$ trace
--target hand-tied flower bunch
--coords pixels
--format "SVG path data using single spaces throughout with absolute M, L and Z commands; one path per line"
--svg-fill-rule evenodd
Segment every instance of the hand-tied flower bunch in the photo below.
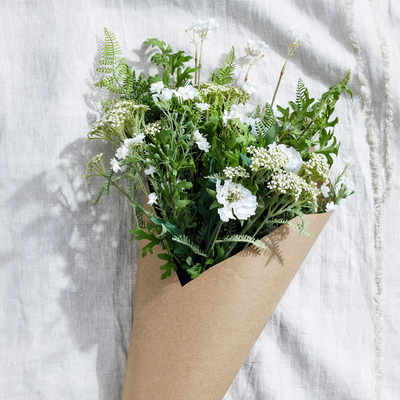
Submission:
M 170 277 L 172 270 L 178 271 L 182 281 L 194 278 L 209 268 L 250 245 L 264 246 L 259 239 L 286 222 L 307 235 L 304 214 L 332 211 L 340 201 L 353 193 L 345 182 L 344 175 L 347 165 L 337 178 L 330 181 L 329 172 L 340 145 L 333 134 L 337 119 L 330 119 L 342 89 L 353 95 L 347 85 L 350 73 L 337 85 L 333 86 L 317 100 L 311 98 L 302 80 L 298 81 L 296 99 L 286 108 L 276 105 L 277 113 L 272 107 L 288 60 L 299 45 L 309 39 L 299 37 L 291 28 L 295 41 L 288 46 L 288 53 L 271 102 L 257 106 L 248 114 L 245 105 L 257 86 L 248 80 L 250 68 L 264 57 L 263 51 L 268 47 L 264 42 L 247 39 L 248 70 L 241 86 L 235 85 L 235 48 L 230 50 L 223 65 L 212 73 L 209 81 L 201 81 L 203 43 L 218 26 L 214 19 L 205 21 L 195 20 L 186 31 L 195 47 L 194 67 L 189 65 L 193 57 L 185 55 L 183 51 L 174 52 L 170 46 L 157 39 L 148 39 L 145 44 L 157 49 L 151 59 L 163 72 L 146 78 L 129 67 L 114 34 L 106 29 L 103 54 L 97 70 L 106 75 L 95 84 L 117 94 L 118 98 L 101 101 L 106 114 L 90 129 L 88 140 L 98 139 L 110 141 L 117 147 L 107 172 L 100 153 L 89 162 L 85 176 L 102 176 L 106 180 L 94 202 L 113 185 L 128 198 L 137 218 L 137 228 L 131 231 L 137 240 L 146 239 L 148 243 L 142 250 L 143 257 L 158 244 L 164 251 L 157 256 L 164 261 L 162 278 Z M 145 207 L 138 199 L 141 190 L 147 198 Z M 289 220 L 298 215 L 302 222 L 296 225 Z

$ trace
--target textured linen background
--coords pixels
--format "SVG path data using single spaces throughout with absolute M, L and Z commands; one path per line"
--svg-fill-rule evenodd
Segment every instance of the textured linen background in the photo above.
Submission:
M 244 75 L 246 37 L 267 41 L 270 47 L 264 59 L 252 69 L 250 79 L 260 84 L 258 93 L 252 96 L 252 104 L 271 98 L 291 37 L 284 29 L 294 24 L 312 36 L 313 45 L 300 47 L 288 65 L 276 102 L 282 105 L 294 96 L 297 80 L 301 76 L 314 97 L 343 78 L 350 67 L 353 73 L 350 85 L 354 92 L 354 102 L 345 93 L 337 106 L 338 126 L 336 132 L 342 143 L 341 158 L 354 158 L 347 177 L 354 181 L 356 193 L 336 211 L 249 356 L 226 395 L 224 400 L 276 400 L 344 399 L 371 400 L 375 398 L 375 353 L 374 312 L 375 274 L 373 196 L 369 148 L 355 60 L 346 22 L 345 0 L 252 0 L 248 1 L 154 0 L 149 3 L 137 0 L 62 1 L 34 0 L 19 1 L 1 0 L 1 44 L 0 153 L 1 181 L 0 206 L 0 400 L 120 400 L 132 321 L 132 311 L 138 247 L 128 231 L 134 227 L 132 212 L 121 196 L 113 191 L 95 207 L 91 204 L 101 182 L 94 179 L 83 182 L 86 161 L 99 152 L 105 153 L 105 161 L 112 157 L 115 150 L 100 143 L 85 141 L 89 125 L 98 115 L 99 107 L 93 85 L 98 41 L 103 38 L 103 27 L 107 27 L 116 34 L 126 57 L 137 70 L 148 70 L 148 48 L 142 44 L 147 37 L 158 37 L 174 48 L 194 52 L 184 31 L 192 19 L 214 17 L 221 26 L 205 45 L 203 79 L 221 62 L 233 44 L 236 48 L 241 79 Z M 392 57 L 392 79 L 390 89 L 394 99 L 394 124 L 396 133 L 399 125 L 399 39 L 400 3 L 394 0 L 348 0 L 347 5 L 354 10 L 354 33 L 360 45 L 375 119 L 374 132 L 381 143 L 385 124 L 384 79 L 380 49 L 374 22 L 374 4 L 378 10 L 375 16 L 389 44 Z M 384 388 L 387 399 L 400 399 L 399 289 L 400 275 L 398 247 L 400 236 L 398 209 L 399 183 L 396 175 L 391 196 L 383 207 L 384 266 L 383 287 L 384 324 L 383 341 Z M 395 171 L 399 171 L 400 140 L 394 135 L 391 150 Z

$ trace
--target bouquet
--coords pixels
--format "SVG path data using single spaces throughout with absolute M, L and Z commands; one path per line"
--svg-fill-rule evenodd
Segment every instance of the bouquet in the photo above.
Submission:
M 340 83 L 332 87 L 317 100 L 311 97 L 303 81 L 299 79 L 294 100 L 285 107 L 273 104 L 288 61 L 300 45 L 308 40 L 307 36 L 301 37 L 291 28 L 293 37 L 271 101 L 258 105 L 246 106 L 257 87 L 249 78 L 251 68 L 261 61 L 268 46 L 264 42 L 247 39 L 247 71 L 243 80 L 236 76 L 236 50 L 231 48 L 224 63 L 206 79 L 202 78 L 202 52 L 205 41 L 218 26 L 214 19 L 205 21 L 197 20 L 185 31 L 194 47 L 194 58 L 155 38 L 145 41 L 154 53 L 150 61 L 160 68 L 158 74 L 146 77 L 130 68 L 113 33 L 106 28 L 103 53 L 98 70 L 105 75 L 95 85 L 114 94 L 113 98 L 101 100 L 105 115 L 90 130 L 87 138 L 109 141 L 115 146 L 115 156 L 106 170 L 100 153 L 89 162 L 85 177 L 100 176 L 106 179 L 94 203 L 113 186 L 128 198 L 137 220 L 134 240 L 140 240 L 143 259 L 139 261 L 132 339 L 124 391 L 125 398 L 162 399 L 219 399 L 225 392 L 312 245 L 314 236 L 319 234 L 329 215 L 341 201 L 353 193 L 344 177 L 346 167 L 336 178 L 330 178 L 330 170 L 340 146 L 333 132 L 338 119 L 332 117 L 335 104 L 343 90 L 352 95 L 348 85 L 350 71 Z M 227 314 L 237 312 L 245 299 L 264 305 L 256 316 L 245 307 L 242 312 L 258 321 L 245 346 L 238 325 L 244 322 Z M 209 384 L 186 390 L 179 377 L 185 382 L 207 371 Z M 207 327 L 201 352 L 197 354 L 186 340 L 201 340 L 199 326 Z M 239 342 L 235 351 L 220 345 L 228 339 L 222 332 L 232 331 L 232 322 L 239 336 L 230 337 L 228 343 Z M 225 380 L 221 378 L 221 365 L 211 368 L 219 351 L 227 376 Z M 165 375 L 171 376 L 166 385 L 161 395 L 157 385 Z M 237 280 L 240 273 L 249 283 L 230 284 L 230 279 Z M 211 333 L 212 343 L 206 339 L 212 325 L 221 326 Z M 261 294 L 262 300 L 249 296 L 249 291 Z M 198 305 L 199 299 L 209 298 L 208 304 Z M 162 310 L 155 314 L 153 300 Z M 165 345 L 159 347 L 160 334 Z M 232 357 L 238 360 L 231 369 Z M 253 285 L 264 282 L 259 290 Z M 216 299 L 224 308 L 212 302 Z M 212 316 L 218 308 L 218 318 Z M 189 311 L 182 310 L 184 303 Z M 284 271 L 279 265 L 288 266 Z M 218 371 L 218 379 L 212 378 Z M 182 349 L 176 347 L 180 341 Z

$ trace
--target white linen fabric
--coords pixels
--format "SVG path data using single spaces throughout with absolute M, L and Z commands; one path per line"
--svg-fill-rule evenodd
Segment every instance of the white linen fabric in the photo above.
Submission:
M 260 85 L 250 101 L 255 104 L 271 98 L 292 36 L 285 29 L 292 25 L 309 32 L 314 43 L 300 46 L 289 62 L 276 101 L 281 105 L 294 98 L 297 81 L 300 76 L 314 97 L 341 80 L 351 68 L 354 100 L 344 93 L 335 110 L 340 122 L 335 131 L 342 143 L 338 171 L 346 159 L 354 159 L 347 176 L 354 182 L 356 193 L 337 209 L 236 377 L 224 400 L 400 399 L 400 320 L 399 215 L 398 210 L 400 145 L 397 133 L 399 124 L 399 35 L 400 3 L 393 0 L 240 0 L 222 1 L 200 0 L 135 0 L 63 1 L 39 0 L 21 1 L 1 0 L 1 31 L 0 164 L 0 398 L 6 400 L 120 400 L 132 322 L 133 299 L 138 247 L 128 230 L 134 228 L 133 212 L 119 193 L 112 192 L 95 207 L 92 202 L 102 181 L 83 181 L 84 166 L 92 156 L 103 151 L 107 162 L 115 150 L 99 142 L 86 143 L 89 126 L 99 115 L 98 93 L 92 86 L 97 77 L 94 71 L 104 26 L 115 33 L 126 57 L 137 70 L 147 73 L 149 65 L 148 47 L 141 44 L 147 38 L 156 37 L 192 55 L 193 49 L 184 31 L 193 19 L 215 18 L 221 26 L 204 45 L 202 79 L 206 79 L 234 44 L 238 57 L 238 81 L 244 78 L 246 38 L 265 41 L 269 47 L 263 60 L 251 70 L 250 79 Z M 382 192 L 393 186 L 382 203 Z M 392 161 L 394 174 L 390 177 Z

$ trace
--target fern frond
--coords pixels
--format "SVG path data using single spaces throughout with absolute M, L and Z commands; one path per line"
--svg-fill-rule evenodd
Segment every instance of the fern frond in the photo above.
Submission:
M 296 214 L 296 215 L 300 217 L 301 221 L 300 223 L 290 222 L 292 221 L 287 222 L 288 225 L 295 229 L 299 231 L 299 237 L 304 234 L 309 237 L 311 238 L 315 238 L 314 237 L 311 233 L 307 231 L 308 223 L 302 212 L 297 211 Z
M 112 75 L 101 79 L 95 83 L 95 86 L 105 88 L 114 93 L 120 94 L 124 94 L 123 83 L 129 73 L 129 68 L 126 64 L 126 60 L 122 55 L 122 49 L 116 38 L 115 34 L 106 28 L 104 28 L 105 37 L 105 41 L 102 56 L 98 63 L 102 65 L 97 68 L 97 71 L 105 74 Z
M 266 129 L 268 129 L 275 124 L 275 118 L 273 110 L 270 104 L 268 103 L 266 103 L 264 109 L 264 116 L 261 120 Z
M 259 105 L 257 105 L 257 107 L 251 112 L 250 117 L 254 119 L 262 117 L 261 116 L 261 109 Z
M 104 28 L 105 38 L 104 50 L 103 51 L 104 56 L 109 57 L 114 57 L 120 55 L 122 55 L 122 50 L 120 46 L 114 33 L 106 28 Z
M 267 249 L 267 247 L 260 240 L 256 240 L 252 237 L 247 235 L 233 235 L 231 236 L 227 236 L 221 239 L 216 240 L 216 243 L 235 242 L 240 242 L 249 243 L 255 245 L 255 246 L 263 249 Z
M 307 97 L 306 93 L 307 89 L 304 84 L 301 78 L 299 78 L 296 91 L 296 103 L 300 108 L 302 105 L 302 103 L 306 102 L 307 98 Z
M 190 240 L 190 238 L 185 235 L 181 235 L 179 236 L 174 236 L 173 235 L 172 240 L 178 243 L 180 243 L 190 248 L 193 252 L 194 253 L 204 257 L 207 257 L 207 255 L 203 253 L 199 247 L 200 246 L 198 246 Z
M 212 82 L 222 85 L 227 84 L 233 82 L 233 77 L 236 65 L 235 51 L 233 45 L 222 67 L 211 74 L 212 78 Z
M 351 70 L 349 70 L 347 74 L 343 80 L 341 82 L 343 85 L 347 85 L 350 79 L 351 74 Z

